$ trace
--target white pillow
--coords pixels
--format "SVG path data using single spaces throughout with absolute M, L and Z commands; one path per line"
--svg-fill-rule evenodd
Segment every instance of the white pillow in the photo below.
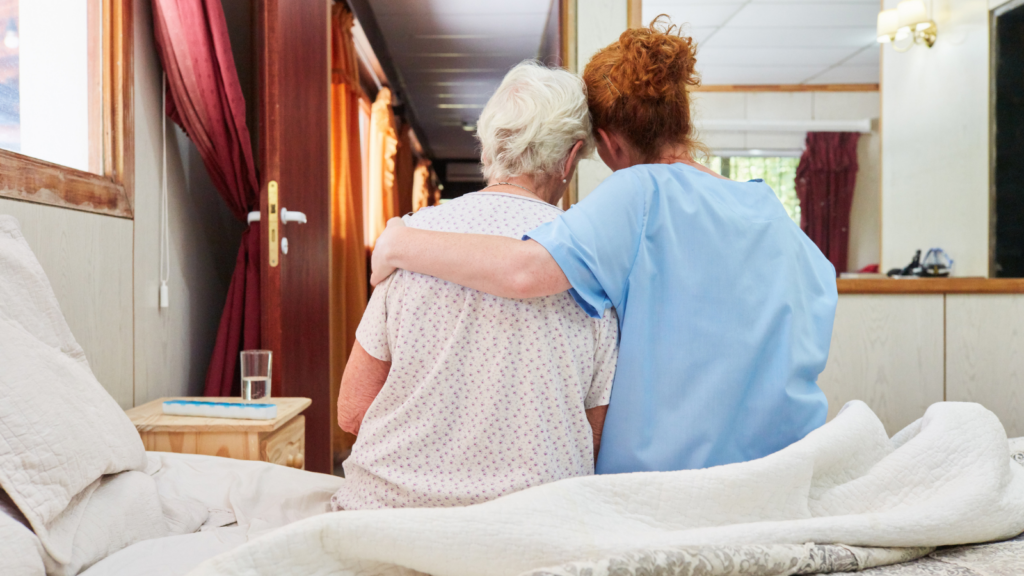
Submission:
M 92 374 L 84 354 L 67 325 L 48 280 L 12 217 L 0 215 L 0 399 L 0 485 L 24 514 L 50 556 L 59 563 L 70 562 L 72 541 L 53 525 L 77 495 L 106 474 L 145 469 L 147 460 L 141 440 L 130 420 Z

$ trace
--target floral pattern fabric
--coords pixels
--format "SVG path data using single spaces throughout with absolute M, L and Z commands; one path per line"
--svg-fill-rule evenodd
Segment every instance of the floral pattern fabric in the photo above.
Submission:
M 462 506 L 480 503 L 536 485 L 594 472 L 593 434 L 585 410 L 609 403 L 617 356 L 618 320 L 610 309 L 601 320 L 588 317 L 567 292 L 549 297 L 519 300 L 499 298 L 434 278 L 400 270 L 375 289 L 357 332 L 357 340 L 370 356 L 393 363 L 386 383 L 365 414 L 351 455 L 344 464 L 346 481 L 331 501 L 335 511 L 381 508 Z M 509 194 L 473 193 L 438 207 L 422 209 L 406 220 L 409 226 L 442 231 L 502 235 L 518 238 L 562 212 L 548 203 Z
M 809 543 L 801 545 L 711 546 L 637 550 L 613 557 L 591 562 L 575 562 L 559 567 L 532 571 L 521 576 L 723 576 L 727 575 L 746 576 L 781 576 L 856 571 L 875 566 L 904 562 L 922 557 L 934 548 L 863 548 L 838 545 L 818 545 Z

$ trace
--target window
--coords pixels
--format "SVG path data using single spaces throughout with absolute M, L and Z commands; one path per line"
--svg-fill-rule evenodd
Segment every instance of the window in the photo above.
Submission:
M 131 102 L 132 60 L 131 0 L 0 0 L 0 183 L 0 195 L 124 217 L 132 216 Z
M 775 193 L 782 203 L 790 217 L 799 225 L 800 221 L 800 204 L 795 188 L 796 169 L 800 158 L 793 157 L 746 156 L 709 156 L 704 164 L 723 176 L 742 182 L 761 178 Z

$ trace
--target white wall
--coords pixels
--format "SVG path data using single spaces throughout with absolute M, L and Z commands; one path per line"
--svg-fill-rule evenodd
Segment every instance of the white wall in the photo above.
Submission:
M 939 38 L 931 50 L 920 45 L 900 54 L 887 45 L 882 54 L 882 108 L 884 112 L 882 139 L 882 269 L 905 266 L 916 249 L 943 248 L 956 260 L 956 276 L 988 276 L 989 266 L 989 14 L 986 0 L 934 0 L 933 5 Z M 885 0 L 885 8 L 895 8 L 898 0 Z

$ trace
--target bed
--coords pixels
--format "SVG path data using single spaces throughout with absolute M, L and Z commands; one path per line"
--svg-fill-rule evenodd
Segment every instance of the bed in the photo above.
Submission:
M 1024 572 L 1024 441 L 1007 439 L 998 418 L 976 403 L 939 403 L 929 408 L 922 418 L 890 439 L 874 413 L 863 402 L 850 402 L 832 421 L 786 449 L 759 460 L 701 470 L 572 478 L 536 487 L 471 507 L 327 512 L 330 496 L 345 480 L 270 464 L 204 456 L 145 452 L 134 426 L 97 381 L 61 314 L 51 288 L 12 217 L 0 216 L 0 563 L 0 573 L 16 575 L 299 576 L 318 574 L 565 576 L 744 574 L 751 576 L 857 572 L 883 575 L 998 576 Z

